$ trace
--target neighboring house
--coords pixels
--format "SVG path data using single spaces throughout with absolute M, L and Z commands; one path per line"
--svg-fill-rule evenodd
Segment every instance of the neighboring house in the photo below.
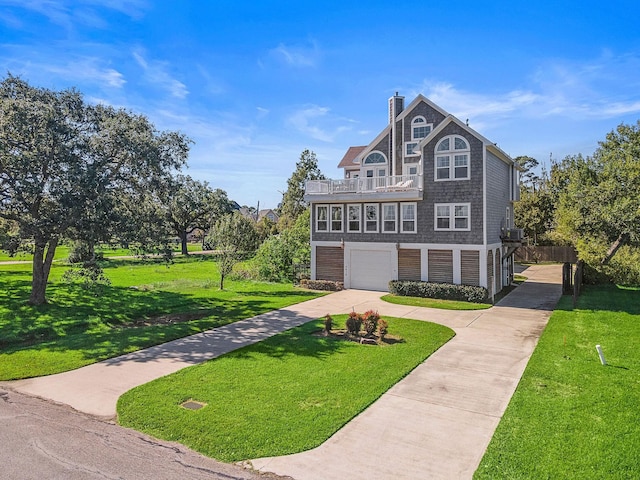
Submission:
M 271 222 L 277 223 L 279 219 L 278 214 L 274 210 L 270 209 L 261 209 L 256 213 L 256 209 L 250 209 L 246 207 L 242 207 L 238 209 L 242 215 L 255 221 L 258 221 L 265 217 L 267 217 Z
M 275 211 L 271 209 L 261 209 L 258 214 L 258 221 L 265 217 L 267 217 L 271 222 L 276 223 L 278 222 L 279 218 L 279 217 Z
M 519 199 L 519 169 L 512 159 L 495 144 L 421 95 L 404 108 L 404 97 L 396 95 L 389 100 L 389 123 L 368 146 L 350 147 L 339 165 L 344 171 L 344 179 L 307 181 L 305 198 L 311 205 L 312 279 L 342 281 L 349 288 L 387 291 L 389 280 L 418 280 L 484 286 L 492 297 L 513 279 L 513 256 L 522 232 L 512 228 L 513 203 Z

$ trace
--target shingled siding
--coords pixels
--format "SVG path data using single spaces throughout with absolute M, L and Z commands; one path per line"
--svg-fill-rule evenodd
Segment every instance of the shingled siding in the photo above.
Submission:
M 488 205 L 487 214 L 487 243 L 490 244 L 500 243 L 501 228 L 505 227 L 506 217 L 506 208 L 510 206 L 510 167 L 505 163 L 489 152 L 487 152 L 487 201 Z M 513 218 L 513 212 L 510 217 Z
M 426 145 L 423 151 L 424 166 L 423 164 L 424 200 L 418 204 L 419 225 L 418 229 L 419 235 L 423 237 L 420 241 L 443 244 L 483 244 L 483 151 L 484 147 L 481 141 L 456 124 L 452 124 L 448 126 Z M 470 155 L 470 180 L 435 181 L 434 152 L 435 146 L 443 137 L 456 134 L 461 136 L 469 142 L 471 150 Z M 435 216 L 434 207 L 435 203 L 470 203 L 471 208 L 470 215 L 471 231 L 434 231 Z

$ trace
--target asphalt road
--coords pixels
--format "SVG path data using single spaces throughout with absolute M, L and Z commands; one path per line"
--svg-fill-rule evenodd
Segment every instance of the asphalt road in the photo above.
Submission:
M 24 480 L 63 479 L 67 480 L 86 479 L 184 480 L 191 479 L 228 480 L 264 480 L 284 477 L 266 476 L 237 466 L 217 462 L 194 452 L 181 445 L 157 440 L 135 431 L 102 421 L 75 411 L 71 408 L 14 392 L 0 389 L 0 479 Z

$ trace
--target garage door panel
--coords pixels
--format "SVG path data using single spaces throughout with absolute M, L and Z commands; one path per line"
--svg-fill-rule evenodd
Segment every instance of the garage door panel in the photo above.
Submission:
M 391 252 L 387 251 L 373 250 L 352 250 L 350 256 L 350 287 L 356 289 L 383 291 L 388 291 L 388 283 L 392 278 Z

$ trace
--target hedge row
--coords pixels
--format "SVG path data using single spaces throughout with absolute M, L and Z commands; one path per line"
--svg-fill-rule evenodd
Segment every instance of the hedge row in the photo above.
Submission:
M 483 303 L 487 301 L 488 297 L 488 290 L 483 287 L 464 285 L 459 285 L 444 283 L 423 282 L 415 281 L 389 281 L 389 289 L 391 293 L 401 296 L 407 296 L 429 298 L 464 301 L 479 303 Z
M 336 291 L 340 291 L 344 289 L 344 284 L 341 282 L 330 281 L 324 280 L 320 280 L 300 279 L 300 286 L 306 288 L 314 290 Z

